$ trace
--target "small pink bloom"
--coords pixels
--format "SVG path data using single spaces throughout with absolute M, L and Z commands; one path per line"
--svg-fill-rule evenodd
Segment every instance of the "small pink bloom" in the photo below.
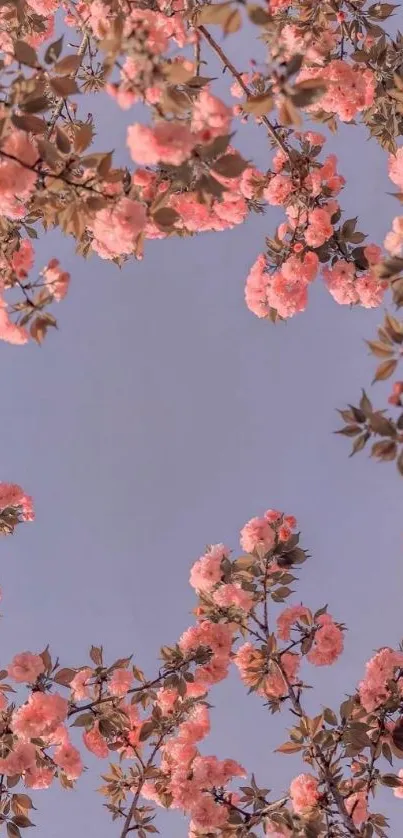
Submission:
M 216 604 L 222 607 L 227 608 L 232 606 L 244 611 L 249 612 L 253 606 L 253 595 L 249 592 L 243 590 L 241 586 L 237 584 L 226 584 L 218 587 L 216 591 L 213 594 L 213 599 Z
M 310 652 L 308 653 L 307 658 L 312 664 L 319 666 L 330 665 L 336 661 L 341 654 L 344 646 L 343 633 L 339 627 L 334 622 L 330 615 L 324 614 L 317 618 L 316 622 L 320 627 L 316 632 L 313 646 Z
M 353 822 L 356 827 L 361 827 L 362 824 L 366 822 L 368 818 L 367 795 L 365 791 L 362 791 L 351 794 L 345 801 L 346 811 L 351 815 Z
M 90 696 L 91 692 L 89 685 L 89 683 L 93 675 L 93 670 L 87 667 L 77 672 L 70 684 L 73 699 L 76 701 L 80 701 Z
M 36 790 L 48 788 L 51 786 L 55 775 L 54 768 L 39 767 L 38 768 L 30 769 L 25 772 L 25 787 Z
M 83 770 L 83 766 L 79 752 L 72 744 L 66 744 L 56 749 L 53 758 L 54 763 L 62 769 L 68 779 L 73 780 L 77 779 L 81 774 Z
M 389 177 L 395 185 L 396 184 L 403 191 L 403 147 L 399 147 L 395 155 L 390 153 L 388 163 L 388 169 Z
M 315 777 L 309 774 L 300 774 L 290 783 L 290 793 L 293 809 L 296 814 L 304 817 L 312 811 L 316 806 L 319 800 L 318 781 Z
M 32 769 L 35 767 L 36 759 L 36 749 L 34 745 L 30 743 L 19 742 L 13 750 L 4 761 L 1 771 L 8 776 L 12 776 L 23 773 L 26 770 Z
M 39 675 L 43 673 L 45 669 L 43 661 L 39 655 L 35 655 L 29 652 L 24 652 L 15 656 L 7 668 L 8 674 L 14 681 L 22 683 L 34 683 L 37 679 Z
M 111 694 L 123 697 L 129 689 L 133 681 L 133 674 L 128 670 L 121 668 L 115 669 L 108 683 L 108 689 Z
M 109 753 L 108 747 L 106 742 L 99 730 L 99 724 L 97 721 L 91 730 L 83 732 L 83 741 L 88 750 L 96 756 L 100 758 L 106 758 Z
M 302 619 L 300 618 L 305 618 L 310 622 L 312 617 L 310 609 L 302 605 L 286 607 L 277 618 L 277 632 L 279 639 L 286 641 L 290 641 L 291 631 L 292 627 Z
M 265 517 L 261 518 L 255 517 L 248 521 L 242 529 L 240 537 L 241 548 L 247 553 L 251 553 L 258 548 L 262 548 L 267 552 L 271 550 L 275 543 L 275 535 L 274 531 Z

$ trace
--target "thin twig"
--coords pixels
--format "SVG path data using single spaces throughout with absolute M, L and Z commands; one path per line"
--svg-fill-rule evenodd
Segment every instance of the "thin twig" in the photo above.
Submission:
M 199 25 L 198 30 L 218 56 L 223 64 L 231 73 L 247 96 L 251 96 L 252 92 L 243 80 L 241 75 L 209 32 L 204 25 Z M 290 152 L 287 146 L 279 135 L 270 121 L 265 115 L 260 118 L 273 142 L 277 144 L 290 161 Z
M 46 135 L 48 139 L 51 135 L 58 119 L 62 112 L 65 102 L 65 98 L 60 97 L 56 104 L 51 118 L 49 122 Z M 89 37 L 86 33 L 83 37 L 77 52 L 77 57 L 83 58 L 89 44 Z M 81 60 L 80 63 L 74 71 L 68 76 L 71 78 L 75 78 L 81 65 Z

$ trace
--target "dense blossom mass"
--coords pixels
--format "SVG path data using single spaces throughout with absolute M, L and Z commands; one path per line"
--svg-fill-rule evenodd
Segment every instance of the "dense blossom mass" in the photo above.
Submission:
M 119 819 L 122 838 L 135 828 L 145 833 L 158 829 L 154 824 L 159 807 L 178 809 L 188 818 L 190 838 L 246 836 L 252 828 L 273 836 L 385 836 L 386 819 L 373 809 L 373 796 L 380 783 L 393 789 L 395 797 L 403 797 L 403 769 L 391 774 L 393 759 L 403 758 L 403 651 L 384 648 L 375 653 L 354 693 L 343 701 L 338 712 L 323 707 L 317 716 L 309 717 L 303 704 L 312 668 L 335 664 L 343 651 L 345 627 L 329 614 L 326 607 L 314 611 L 303 603 L 284 604 L 292 592 L 289 585 L 297 582 L 296 571 L 308 557 L 300 546 L 295 517 L 270 509 L 248 521 L 240 532 L 241 555 L 235 558 L 224 544 L 209 545 L 190 570 L 190 583 L 198 597 L 194 621 L 182 634 L 176 644 L 161 648 L 161 665 L 156 675 L 148 680 L 131 656 L 107 664 L 101 647 L 91 646 L 89 663 L 66 668 L 51 657 L 50 650 L 17 652 L 0 676 L 1 793 L 8 806 L 4 809 L 8 835 L 20 835 L 20 830 L 30 824 L 29 814 L 35 803 L 25 791 L 39 792 L 57 783 L 71 789 L 84 771 L 87 751 L 103 762 L 101 793 L 114 820 Z M 227 677 L 233 667 L 250 693 L 261 699 L 273 714 L 289 709 L 293 718 L 288 740 L 278 747 L 280 754 L 299 753 L 307 767 L 273 798 L 235 758 L 208 754 L 203 745 L 215 716 L 208 695 L 213 686 Z M 0 518 L 14 512 L 16 521 L 33 520 L 32 501 L 18 486 L 0 484 L 3 505 Z
M 394 5 L 363 0 L 312 3 L 308 0 L 270 0 L 262 5 L 188 0 L 162 0 L 147 4 L 131 0 L 22 0 L 17 4 L 5 1 L 0 10 L 0 45 L 6 82 L 1 103 L 0 194 L 2 201 L 0 338 L 19 345 L 32 338 L 41 344 L 49 328 L 57 325 L 53 305 L 66 297 L 70 278 L 54 258 L 36 274 L 33 242 L 42 228 L 58 227 L 76 239 L 78 252 L 121 263 L 131 257 L 142 259 L 147 240 L 228 230 L 244 222 L 251 213 L 267 211 L 268 233 L 265 250 L 257 257 L 246 280 L 245 297 L 248 308 L 259 318 L 286 319 L 306 309 L 310 285 L 320 276 L 336 303 L 371 308 L 381 305 L 389 281 L 380 275 L 385 254 L 401 255 L 403 243 L 402 218 L 396 218 L 381 250 L 356 229 L 357 219 L 343 219 L 341 194 L 346 185 L 335 154 L 326 153 L 327 130 L 336 131 L 339 123 L 361 122 L 387 152 L 389 176 L 403 190 L 402 157 L 403 43 L 400 34 L 390 35 Z M 81 103 L 87 93 L 108 97 L 113 106 L 130 114 L 126 140 L 133 166 L 119 169 L 111 152 L 90 152 L 97 125 Z M 259 63 L 253 58 L 247 68 L 236 66 L 221 44 L 220 32 L 229 37 L 249 21 L 267 49 Z M 261 171 L 237 151 L 236 121 L 259 124 L 268 136 L 267 163 Z M 65 52 L 63 38 L 54 39 L 57 12 L 71 39 L 82 38 L 76 52 Z M 209 70 L 211 58 L 226 71 L 223 86 Z M 284 215 L 273 236 L 270 216 L 281 209 Z M 137 105 L 145 105 L 149 117 L 141 119 Z M 300 131 L 303 116 L 312 125 Z

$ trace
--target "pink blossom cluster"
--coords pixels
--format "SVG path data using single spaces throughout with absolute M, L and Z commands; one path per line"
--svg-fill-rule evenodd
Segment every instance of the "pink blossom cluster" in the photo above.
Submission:
M 328 290 L 337 303 L 344 305 L 348 304 L 352 305 L 359 304 L 366 308 L 371 308 L 379 306 L 383 300 L 384 294 L 388 286 L 387 282 L 379 280 L 375 269 L 381 260 L 381 249 L 374 244 L 369 244 L 364 249 L 364 254 L 369 266 L 368 272 L 357 275 L 355 264 L 340 258 L 331 268 L 323 268 L 323 276 Z
M 28 342 L 29 338 L 29 334 L 25 327 L 14 323 L 10 316 L 5 300 L 0 297 L 0 340 L 16 345 L 22 345 Z
M 22 239 L 19 243 L 18 249 L 14 251 L 11 260 L 11 266 L 18 279 L 24 279 L 27 275 L 33 266 L 34 260 L 34 250 L 31 241 L 28 239 Z
M 29 652 L 23 652 L 16 655 L 8 666 L 7 671 L 10 678 L 17 682 L 22 683 L 33 684 L 44 671 L 45 667 L 41 656 L 33 654 Z
M 93 235 L 92 247 L 103 259 L 111 259 L 133 253 L 138 235 L 142 232 L 146 224 L 146 211 L 144 205 L 123 196 L 112 206 L 98 211 L 90 228 Z
M 272 550 L 277 541 L 286 542 L 290 537 L 297 524 L 295 517 L 290 515 L 284 515 L 280 512 L 269 508 L 262 517 L 254 517 L 247 522 L 242 529 L 240 535 L 240 541 L 241 547 L 245 552 L 252 553 L 257 550 L 266 553 Z
M 199 703 L 190 707 L 186 720 L 179 725 L 177 734 L 169 738 L 162 749 L 162 757 L 157 780 L 147 780 L 142 787 L 142 795 L 147 799 L 161 805 L 164 795 L 168 794 L 172 800 L 171 807 L 180 809 L 191 817 L 190 830 L 215 830 L 227 823 L 229 812 L 227 806 L 215 799 L 213 790 L 226 787 L 233 778 L 246 776 L 245 769 L 232 759 L 219 760 L 216 756 L 202 756 L 195 744 L 203 739 L 209 731 L 209 719 L 207 706 Z
M 61 270 L 59 259 L 53 258 L 48 264 L 42 272 L 45 284 L 54 299 L 59 302 L 66 296 L 70 282 L 70 275 L 68 272 Z
M 368 819 L 368 796 L 366 790 L 362 790 L 351 793 L 346 799 L 345 802 L 346 810 L 351 817 L 355 826 L 359 829 Z
M 179 646 L 183 654 L 189 654 L 201 647 L 205 647 L 211 650 L 211 659 L 206 663 L 195 667 L 194 679 L 188 686 L 187 691 L 190 696 L 197 697 L 204 695 L 212 684 L 217 683 L 227 676 L 234 635 L 234 627 L 226 623 L 216 623 L 205 619 L 187 629 L 182 635 L 179 641 Z
M 259 255 L 246 278 L 245 299 L 248 307 L 258 318 L 268 318 L 273 310 L 282 318 L 288 318 L 305 309 L 308 301 L 308 290 L 318 273 L 320 248 L 331 242 L 334 232 L 334 221 L 340 216 L 338 203 L 332 196 L 336 195 L 344 185 L 344 180 L 337 172 L 337 158 L 330 154 L 321 165 L 312 165 L 302 184 L 295 178 L 284 153 L 280 150 L 275 156 L 273 164 L 275 170 L 263 192 L 263 197 L 273 206 L 284 206 L 288 221 L 280 225 L 277 231 L 278 248 L 281 252 L 281 264 L 271 268 L 269 264 L 269 258 L 264 254 Z M 323 269 L 323 278 L 330 293 L 339 304 L 359 304 L 367 308 L 380 306 L 388 283 L 378 279 L 375 268 L 381 259 L 381 250 L 374 243 L 364 247 L 364 256 L 368 264 L 368 270 L 357 272 L 354 261 L 336 257 L 331 266 Z M 320 148 L 324 142 L 323 135 L 311 132 L 298 135 L 304 148 Z
M 393 256 L 401 256 L 403 252 L 403 216 L 398 216 L 393 219 L 392 226 L 392 230 L 387 233 L 384 240 L 384 248 Z
M 381 705 L 387 700 L 390 688 L 389 685 L 395 675 L 396 671 L 403 667 L 403 652 L 397 652 L 389 648 L 383 648 L 372 657 L 366 665 L 365 678 L 359 683 L 359 696 L 362 705 L 367 712 L 371 712 Z
M 388 171 L 389 177 L 395 185 L 396 184 L 403 192 L 403 145 L 397 149 L 396 154 L 390 154 L 388 160 Z
M 26 213 L 26 205 L 35 188 L 37 180 L 37 173 L 32 169 L 39 158 L 38 148 L 34 140 L 24 132 L 17 129 L 12 128 L 1 143 L 0 154 L 0 193 L 3 214 L 12 219 L 22 218 Z
M 317 617 L 316 623 L 319 627 L 316 631 L 314 637 L 314 642 L 312 648 L 307 654 L 307 658 L 309 662 L 317 666 L 331 665 L 336 661 L 343 651 L 344 644 L 342 631 L 329 614 L 325 613 Z
M 277 618 L 277 637 L 283 641 L 289 641 L 291 637 L 291 630 L 301 622 L 304 626 L 312 625 L 312 614 L 309 608 L 306 607 L 302 605 L 296 605 L 285 608 Z
M 11 729 L 15 737 L 12 748 L 6 757 L 1 760 L 0 771 L 7 776 L 18 774 L 24 774 L 26 785 L 32 788 L 45 788 L 50 785 L 55 775 L 56 766 L 62 770 L 67 780 L 76 780 L 82 772 L 83 766 L 79 751 L 70 742 L 68 732 L 63 723 L 67 717 L 68 701 L 57 693 L 49 694 L 38 691 L 31 693 L 27 702 L 14 711 L 11 720 Z M 39 664 L 33 660 L 36 656 L 31 656 L 29 661 L 24 653 L 15 658 L 10 667 L 10 672 L 17 681 L 27 677 L 30 681 L 39 671 Z M 43 740 L 47 748 L 54 747 L 53 753 L 45 761 L 41 746 L 35 741 L 39 739 Z
M 190 126 L 185 123 L 178 121 L 167 122 L 163 121 L 158 122 L 152 127 L 137 123 L 128 128 L 127 141 L 132 160 L 141 165 L 155 165 L 162 163 L 178 166 L 190 157 L 195 147 L 200 144 L 205 145 L 211 142 L 215 138 L 229 133 L 232 117 L 232 110 L 207 90 L 202 90 L 194 103 L 191 122 Z
M 296 176 L 286 155 L 280 148 L 273 160 L 273 171 L 262 195 L 270 205 L 284 206 L 288 221 L 281 224 L 277 231 L 278 248 L 281 252 L 281 264 L 271 270 L 266 256 L 261 254 L 252 267 L 246 281 L 245 298 L 248 308 L 260 318 L 267 318 L 274 309 L 281 318 L 286 318 L 306 309 L 309 285 L 315 280 L 319 267 L 319 258 L 314 248 L 320 248 L 330 240 L 334 231 L 332 220 L 339 213 L 339 206 L 333 196 L 339 193 L 345 181 L 337 172 L 337 158 L 330 154 L 321 165 L 311 165 L 301 181 L 300 173 Z M 296 135 L 301 143 L 301 165 L 310 160 L 309 154 L 322 147 L 325 140 L 323 135 L 311 132 Z
M 190 583 L 193 588 L 199 592 L 209 593 L 221 580 L 222 576 L 221 565 L 222 561 L 229 558 L 230 552 L 223 544 L 217 544 L 209 547 L 207 551 L 193 564 L 190 574 Z
M 304 31 L 300 29 L 293 23 L 288 23 L 282 27 L 280 33 L 276 34 L 276 39 L 275 43 L 270 45 L 274 53 L 288 62 L 295 55 L 299 55 L 304 54 L 305 61 L 317 64 L 322 64 L 327 56 L 330 54 L 335 45 L 337 40 L 337 36 L 330 28 L 320 33 L 320 36 L 316 35 L 314 31 Z
M 297 83 L 310 79 L 317 79 L 325 84 L 325 92 L 316 102 L 306 107 L 306 111 L 313 112 L 320 110 L 337 115 L 342 122 L 350 122 L 360 112 L 368 108 L 373 104 L 376 86 L 376 80 L 373 70 L 369 68 L 363 69 L 362 66 L 350 65 L 347 61 L 340 59 L 334 59 L 323 67 L 304 67 L 300 72 L 297 78 Z
M 0 483 L 0 515 L 5 509 L 14 508 L 18 510 L 21 520 L 26 522 L 35 520 L 32 497 L 26 494 L 20 486 L 16 484 L 4 483 Z
M 158 9 L 135 8 L 134 4 L 125 8 L 123 35 L 126 41 L 135 47 L 120 67 L 120 77 L 118 82 L 109 82 L 106 86 L 106 92 L 113 97 L 121 108 L 127 109 L 140 100 L 152 105 L 158 102 L 164 89 L 160 79 L 164 72 L 164 61 L 171 46 L 181 48 L 194 41 L 194 35 L 186 26 L 181 12 L 184 8 L 180 2 L 173 3 L 172 7 L 161 2 Z M 86 27 L 92 30 L 96 38 L 103 38 L 112 30 L 114 18 L 113 11 L 110 5 L 99 0 L 90 4 L 78 3 L 76 7 L 76 13 Z M 77 17 L 69 11 L 65 19 L 67 25 L 77 27 Z M 181 56 L 181 63 L 186 63 Z
M 246 642 L 239 647 L 233 657 L 233 661 L 237 668 L 244 684 L 256 690 L 257 694 L 270 699 L 279 699 L 288 695 L 289 687 L 295 685 L 300 664 L 300 658 L 298 654 L 291 652 L 286 652 L 281 655 L 281 663 L 274 660 L 267 661 L 265 653 L 251 642 Z
M 384 248 L 393 256 L 401 256 L 403 252 L 403 216 L 396 216 L 392 223 L 392 230 L 388 232 L 384 240 Z M 403 193 L 403 147 L 399 147 L 395 154 L 390 154 L 388 160 L 388 171 L 389 177 L 399 188 Z
M 290 796 L 294 812 L 298 815 L 304 817 L 312 811 L 317 806 L 320 795 L 318 788 L 318 780 L 312 775 L 304 773 L 299 775 L 293 779 L 290 785 Z
M 402 406 L 401 398 L 403 391 L 403 381 L 396 381 L 393 385 L 391 394 L 388 398 L 388 402 L 392 405 L 397 406 Z

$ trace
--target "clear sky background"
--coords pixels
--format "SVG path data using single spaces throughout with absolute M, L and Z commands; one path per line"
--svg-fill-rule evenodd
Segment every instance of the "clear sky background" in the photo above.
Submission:
M 339 425 L 335 408 L 358 400 L 361 385 L 368 388 L 375 366 L 362 339 L 373 337 L 384 312 L 338 307 L 318 280 L 311 289 L 308 311 L 277 327 L 256 319 L 245 307 L 243 296 L 246 273 L 280 218 L 271 208 L 230 232 L 148 243 L 143 263 L 130 262 L 122 271 L 96 257 L 84 262 L 75 256 L 73 242 L 53 233 L 42 237 L 37 245 L 38 269 L 55 255 L 72 275 L 70 295 L 58 308 L 60 331 L 50 334 L 43 348 L 1 345 L 2 411 L 2 479 L 20 483 L 35 499 L 37 522 L 22 527 L 2 545 L 3 666 L 19 650 L 41 651 L 48 642 L 65 666 L 83 666 L 90 643 L 103 643 L 108 660 L 134 652 L 136 662 L 151 675 L 157 669 L 159 645 L 174 642 L 189 623 L 195 602 L 188 580 L 190 566 L 207 544 L 222 541 L 237 550 L 239 530 L 246 520 L 272 506 L 296 515 L 302 532 L 302 544 L 314 557 L 303 567 L 296 598 L 315 608 L 329 602 L 329 612 L 349 625 L 344 656 L 331 670 L 311 670 L 306 678 L 317 685 L 310 708 L 339 703 L 361 677 L 365 661 L 378 646 L 398 643 L 402 635 L 402 482 L 393 464 L 377 464 L 362 454 L 348 460 L 349 442 L 331 433 Z M 301 767 L 298 757 L 272 756 L 272 749 L 286 739 L 287 713 L 270 718 L 256 697 L 247 698 L 236 674 L 213 691 L 212 732 L 201 751 L 239 759 L 261 784 L 280 794 Z M 328 146 L 336 149 L 348 186 L 340 196 L 345 218 L 360 215 L 358 228 L 380 243 L 398 209 L 386 173 L 386 157 L 357 127 L 346 126 Z M 112 836 L 119 833 L 95 792 L 102 763 L 84 754 L 89 770 L 73 793 L 54 790 L 34 794 L 38 809 L 34 819 L 43 838 L 66 838 L 72 834 Z M 99 112 L 97 149 L 124 148 L 126 123 L 137 119 L 137 112 L 124 113 L 103 97 Z M 264 130 L 242 129 L 238 139 L 244 153 L 265 169 L 270 162 Z M 403 805 L 388 789 L 375 800 L 374 811 L 388 810 L 395 836 Z M 164 838 L 182 838 L 188 830 L 184 817 L 168 813 L 159 820 Z M 252 45 L 242 37 L 228 46 L 243 70 Z M 373 387 L 374 402 L 384 406 L 388 384 Z

